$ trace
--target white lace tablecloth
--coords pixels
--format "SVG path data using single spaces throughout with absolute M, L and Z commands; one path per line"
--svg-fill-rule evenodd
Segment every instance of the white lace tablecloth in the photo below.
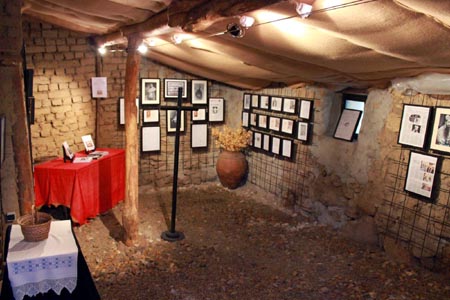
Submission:
M 7 257 L 7 263 L 10 280 L 14 296 L 16 300 L 22 300 L 25 295 L 34 296 L 40 293 L 45 293 L 52 289 L 59 296 L 63 288 L 67 288 L 68 292 L 73 292 L 76 286 L 77 280 L 77 269 L 78 249 L 71 228 L 71 223 L 69 219 L 64 221 L 52 221 L 48 239 L 38 242 L 25 242 L 19 225 L 12 225 Z

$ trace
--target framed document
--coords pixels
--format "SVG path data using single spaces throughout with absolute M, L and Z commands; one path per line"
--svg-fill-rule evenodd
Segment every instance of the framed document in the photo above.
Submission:
M 250 113 L 250 125 L 256 127 L 257 125 L 258 115 L 255 113 Z
M 167 110 L 166 117 L 167 115 L 167 131 L 168 133 L 172 133 L 176 132 L 177 118 L 177 110 Z M 185 111 L 181 111 L 181 115 L 180 132 L 184 132 L 184 117 Z
M 91 135 L 84 135 L 83 137 L 82 135 L 82 140 L 85 147 L 86 152 L 93 151 L 94 151 L 96 147 L 95 146 L 94 142 Z
M 276 136 L 272 137 L 271 150 L 272 153 L 278 155 L 281 153 L 281 139 L 278 137 L 274 137 Z
M 207 148 L 208 146 L 208 131 L 206 122 L 201 124 L 192 124 L 191 127 L 191 147 L 194 148 Z
M 282 141 L 282 156 L 287 158 L 292 159 L 293 153 L 293 147 L 294 145 L 292 140 L 284 139 Z
M 251 94 L 244 93 L 243 98 L 243 109 L 245 110 L 249 110 L 251 107 Z
M 340 139 L 348 141 L 352 141 L 362 112 L 358 110 L 344 109 L 342 112 L 335 131 L 334 136 L 336 139 Z
M 200 108 L 197 110 L 193 110 L 191 113 L 191 117 L 193 122 L 204 121 L 206 121 L 207 117 L 206 119 L 207 112 L 206 114 L 206 108 Z
M 431 107 L 422 106 L 416 105 L 411 105 L 405 104 L 403 107 L 402 117 L 401 122 L 398 139 L 398 143 L 403 145 L 415 147 L 420 148 L 424 148 L 426 139 L 431 112 Z
M 193 105 L 198 104 L 207 104 L 208 94 L 208 85 L 207 80 L 192 80 L 191 83 L 191 91 L 192 95 L 191 98 L 191 102 Z
M 281 112 L 282 110 L 282 99 L 283 98 L 279 97 L 272 96 L 270 100 L 270 108 L 272 111 L 276 111 Z
M 209 112 L 208 110 L 209 117 L 209 121 L 212 122 L 224 122 L 225 103 L 223 98 L 210 98 L 209 101 Z
M 243 111 L 242 114 L 242 127 L 248 128 L 249 126 L 249 112 L 245 111 Z
M 183 99 L 187 98 L 187 80 L 179 79 L 164 79 L 164 97 L 167 99 L 177 99 L 178 95 L 178 89 L 182 87 L 182 97 Z
M 433 193 L 438 165 L 439 164 L 438 157 L 411 151 L 409 160 L 408 167 L 405 184 L 405 190 L 412 193 L 422 196 L 428 199 L 434 198 Z
M 265 95 L 261 95 L 260 98 L 260 109 L 269 110 L 270 105 L 269 100 L 270 100 L 269 96 Z
M 297 100 L 294 98 L 284 98 L 283 101 L 283 112 L 291 114 L 295 114 L 296 113 L 297 105 Z
M 271 141 L 271 136 L 268 134 L 263 134 L 263 140 L 262 149 L 267 152 L 270 152 L 271 148 L 270 149 L 271 145 L 270 143 Z
M 254 108 L 259 108 L 259 95 L 253 94 L 251 96 L 251 107 Z
M 287 135 L 288 135 L 292 136 L 294 132 L 294 121 L 290 119 L 282 119 L 281 128 L 281 132 Z
M 122 96 L 120 99 L 119 97 L 119 125 L 124 125 L 125 123 L 125 100 Z M 137 123 L 139 123 L 139 98 L 136 98 L 136 108 L 137 112 L 136 115 Z
M 92 90 L 92 97 L 95 98 L 107 98 L 107 77 L 93 77 L 91 78 Z
M 281 126 L 280 128 L 281 119 L 278 117 L 269 117 L 269 129 L 275 131 L 280 131 Z
M 160 103 L 160 79 L 156 79 L 142 78 L 141 81 L 141 106 L 144 105 L 159 105 Z
M 253 147 L 259 149 L 263 148 L 262 147 L 262 133 L 258 132 L 254 132 L 253 135 Z
M 430 149 L 439 151 L 447 153 L 450 153 L 450 108 L 440 107 L 435 108 L 435 115 L 433 124 L 432 128 L 432 132 L 430 144 Z
M 144 109 L 143 111 L 143 115 L 142 117 L 143 123 L 158 123 L 159 121 L 159 110 L 157 109 Z
M 313 101 L 309 100 L 301 99 L 300 104 L 299 117 L 303 119 L 308 120 L 311 118 L 311 114 L 313 105 Z
M 160 146 L 161 134 L 160 126 L 149 126 L 145 127 L 141 127 L 141 151 L 144 152 L 152 152 L 159 151 L 161 150 Z
M 306 122 L 298 122 L 297 133 L 297 139 L 302 141 L 306 141 L 308 140 L 308 136 L 309 124 Z
M 258 126 L 260 129 L 267 130 L 268 128 L 268 117 L 269 116 L 260 114 L 259 116 L 258 114 Z

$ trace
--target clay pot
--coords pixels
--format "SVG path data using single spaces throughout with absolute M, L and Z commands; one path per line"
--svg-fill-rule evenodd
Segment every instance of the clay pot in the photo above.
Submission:
M 223 151 L 219 154 L 216 166 L 216 170 L 220 181 L 222 185 L 230 189 L 235 189 L 241 185 L 246 177 L 248 168 L 248 164 L 245 155 L 239 151 L 235 152 L 229 151 Z

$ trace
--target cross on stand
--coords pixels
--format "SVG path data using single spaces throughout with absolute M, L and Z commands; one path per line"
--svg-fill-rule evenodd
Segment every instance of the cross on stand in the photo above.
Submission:
M 181 116 L 181 111 L 191 111 L 198 110 L 198 108 L 190 107 L 182 107 L 182 87 L 178 88 L 177 106 L 161 106 L 160 109 L 165 110 L 172 110 L 176 109 L 176 133 L 175 138 L 174 161 L 173 181 L 172 198 L 172 205 L 171 220 L 170 229 L 162 233 L 161 236 L 162 239 L 167 241 L 172 242 L 184 239 L 184 234 L 181 232 L 175 230 L 176 217 L 177 197 L 178 168 L 179 152 L 179 147 Z

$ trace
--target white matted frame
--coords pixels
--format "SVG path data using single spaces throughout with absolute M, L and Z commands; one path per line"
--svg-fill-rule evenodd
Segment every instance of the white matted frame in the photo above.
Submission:
M 281 132 L 287 135 L 288 135 L 292 136 L 294 132 L 294 120 L 288 119 L 282 119 L 281 124 Z
M 403 145 L 415 147 L 424 149 L 425 145 L 426 137 L 429 121 L 431 113 L 431 107 L 405 104 L 403 108 L 400 130 L 399 129 L 398 143 Z
M 436 107 L 434 119 L 432 129 L 432 133 L 430 143 L 430 149 L 439 151 L 447 153 L 450 153 L 450 108 L 446 107 Z
M 286 158 L 292 159 L 294 151 L 293 152 L 294 145 L 293 141 L 288 139 L 283 139 L 282 141 L 282 145 L 281 149 L 282 149 L 281 155 Z
M 271 142 L 271 153 L 276 154 L 274 155 L 279 155 L 281 152 L 281 139 L 278 137 L 273 136 Z
M 281 127 L 281 119 L 278 117 L 274 117 L 270 116 L 269 119 L 269 129 L 275 131 L 280 131 Z
M 191 83 L 191 103 L 194 105 L 198 104 L 202 105 L 206 105 L 207 104 L 208 94 L 208 84 L 207 80 L 192 80 Z
M 313 101 L 304 99 L 301 99 L 300 102 L 299 117 L 305 120 L 309 120 L 311 118 L 311 114 L 313 109 Z
M 308 137 L 309 125 L 307 122 L 298 122 L 297 131 L 297 139 L 303 141 L 308 141 Z
M 167 132 L 170 133 L 174 133 L 176 132 L 177 118 L 177 110 L 167 110 L 166 116 L 167 118 L 166 123 L 167 121 Z M 181 115 L 180 132 L 184 132 L 185 120 L 184 116 L 185 112 L 186 111 L 181 111 Z
M 147 123 L 159 123 L 159 109 L 143 109 L 142 112 L 142 120 L 144 124 Z
M 124 125 L 125 123 L 125 99 L 122 97 L 120 97 L 119 100 L 119 123 L 120 125 Z M 136 115 L 137 123 L 139 123 L 139 98 L 136 98 L 136 107 L 137 111 Z
M 251 97 L 251 107 L 254 108 L 259 108 L 259 95 L 255 94 L 252 94 Z
M 193 122 L 197 122 L 201 121 L 202 122 L 207 120 L 207 113 L 206 108 L 200 108 L 196 110 L 193 110 L 191 113 L 191 118 Z
M 439 158 L 435 156 L 428 155 L 412 151 L 411 150 L 408 166 L 407 174 L 405 182 L 405 190 L 412 193 L 419 195 L 428 199 L 434 198 L 434 193 L 433 193 L 436 177 L 437 171 L 439 164 Z
M 283 101 L 283 107 L 282 111 L 285 113 L 291 114 L 295 114 L 297 110 L 297 99 L 293 98 L 284 98 Z
M 210 122 L 224 122 L 225 114 L 225 102 L 224 98 L 210 98 L 209 101 L 209 109 L 208 113 Z
M 144 105 L 159 105 L 160 103 L 160 79 L 156 78 L 157 79 L 149 78 L 141 78 L 141 106 Z
M 362 112 L 358 110 L 344 109 L 341 114 L 334 134 L 334 138 L 348 141 L 352 141 L 359 121 L 361 117 Z
M 258 116 L 258 128 L 266 130 L 267 128 L 268 130 L 268 116 L 266 115 L 261 114 L 259 115 Z
M 270 102 L 270 110 L 275 111 L 281 112 L 282 110 L 282 105 L 283 101 L 282 97 L 272 96 L 271 95 Z
M 258 118 L 258 114 L 254 113 L 250 113 L 250 125 L 256 127 L 257 125 Z
M 143 126 L 145 127 L 141 127 L 141 152 L 159 152 L 161 149 L 161 131 L 160 126 Z
M 254 132 L 253 135 L 253 147 L 259 149 L 263 148 L 262 147 L 262 133 L 258 132 Z
M 267 152 L 270 152 L 271 148 L 271 136 L 268 134 L 263 134 L 263 138 L 262 149 Z
M 177 99 L 178 95 L 178 90 L 181 86 L 182 90 L 182 98 L 185 99 L 187 98 L 187 80 L 181 79 L 164 79 L 164 95 L 165 99 Z
M 245 93 L 244 92 L 243 99 L 243 109 L 245 110 L 249 110 L 251 107 L 251 94 Z
M 207 148 L 208 146 L 208 128 L 206 123 L 203 123 L 199 124 L 192 124 L 191 127 L 191 148 Z
M 260 109 L 269 110 L 270 106 L 270 97 L 266 95 L 261 95 L 260 98 Z
M 243 111 L 242 114 L 242 127 L 248 128 L 249 126 L 249 112 L 245 111 Z

